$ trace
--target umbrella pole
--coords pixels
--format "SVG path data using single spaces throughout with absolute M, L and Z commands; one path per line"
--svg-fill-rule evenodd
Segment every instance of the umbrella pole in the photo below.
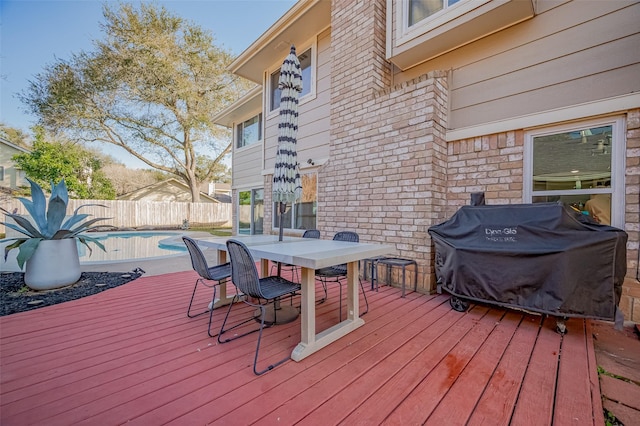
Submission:
M 286 203 L 280 201 L 279 206 L 279 212 L 280 216 L 279 225 L 279 241 L 283 241 L 283 216 L 286 210 Z
M 283 216 L 286 209 L 286 203 L 280 202 L 279 205 L 279 216 L 280 214 L 279 223 L 279 241 L 283 241 Z M 277 276 L 280 277 L 281 275 L 281 264 L 279 261 L 277 264 Z

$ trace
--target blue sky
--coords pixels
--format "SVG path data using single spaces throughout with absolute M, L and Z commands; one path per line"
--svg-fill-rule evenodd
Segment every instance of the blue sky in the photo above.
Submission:
M 0 122 L 8 126 L 18 128 L 30 133 L 29 129 L 37 119 L 24 112 L 24 106 L 14 95 L 25 90 L 29 80 L 58 58 L 67 60 L 72 53 L 92 50 L 92 41 L 103 37 L 99 24 L 103 22 L 102 7 L 105 1 L 91 0 L 0 0 Z M 216 44 L 232 51 L 236 56 L 242 52 L 295 4 L 296 0 L 172 0 L 156 2 L 175 14 L 189 20 L 212 32 Z M 132 167 L 143 167 L 143 163 L 128 159 L 117 152 L 108 152 Z M 115 0 L 106 0 L 112 7 L 120 3 Z

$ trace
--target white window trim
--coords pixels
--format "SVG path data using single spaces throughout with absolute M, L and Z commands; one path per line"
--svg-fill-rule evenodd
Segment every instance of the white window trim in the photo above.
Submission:
M 571 194 L 611 193 L 611 226 L 624 229 L 625 179 L 626 126 L 625 116 L 616 116 L 563 124 L 549 127 L 525 130 L 524 161 L 524 203 L 531 203 L 533 198 L 533 181 L 532 176 L 533 164 L 533 141 L 534 137 L 604 126 L 611 125 L 612 129 L 611 160 L 612 158 L 611 188 L 580 190 L 572 190 Z M 540 196 L 557 194 L 557 191 L 538 191 L 535 195 Z
M 311 79 L 310 92 L 299 98 L 299 105 L 302 105 L 311 100 L 316 98 L 317 78 L 317 41 L 315 38 L 311 43 L 300 45 L 301 47 L 296 46 L 296 53 L 299 54 L 311 49 Z M 271 74 L 282 67 L 282 62 L 278 62 L 268 69 L 263 76 L 264 82 L 263 88 L 266 87 L 263 111 L 267 111 L 262 120 L 271 119 L 279 114 L 280 107 L 270 111 L 272 90 L 271 83 Z
M 233 153 L 240 153 L 255 146 L 260 146 L 264 143 L 265 121 L 265 115 L 260 112 L 256 112 L 256 113 L 241 121 L 237 123 L 233 123 L 233 144 Z M 260 134 L 263 136 L 256 141 L 250 144 L 246 145 L 242 147 L 238 147 L 238 127 L 246 121 L 260 114 L 262 114 L 262 119 L 260 124 L 261 128 Z
M 397 38 L 396 45 L 401 45 L 410 41 L 467 13 L 493 0 L 459 0 L 459 2 L 436 13 L 409 27 L 408 19 L 409 15 L 409 0 L 402 0 L 397 2 L 396 16 L 397 14 L 396 28 L 400 29 L 400 34 Z
M 248 186 L 244 185 L 237 188 L 232 186 L 232 190 L 235 191 L 235 196 L 232 201 L 236 210 L 236 228 L 239 232 L 240 228 L 240 216 L 239 212 L 240 208 L 239 200 L 239 194 L 242 192 L 252 192 L 251 207 L 253 211 L 254 206 L 253 201 L 253 191 L 262 189 L 264 193 L 263 183 L 261 182 L 253 186 Z M 252 222 L 249 229 L 250 235 L 253 235 L 254 229 L 254 223 Z M 264 222 L 263 224 L 263 232 L 264 230 Z M 264 197 L 263 202 L 264 204 Z
M 279 231 L 279 227 L 274 225 L 275 217 L 279 214 L 275 207 L 275 202 L 271 201 L 273 212 L 271 223 L 272 232 Z M 285 225 L 283 229 L 289 232 L 294 233 L 299 232 L 300 234 L 304 233 L 305 229 L 300 229 L 289 227 Z M 304 174 L 316 174 L 316 186 L 318 185 L 319 173 L 314 166 L 314 170 L 309 170 L 304 173 L 301 170 L 301 175 Z M 318 212 L 316 209 L 316 228 L 318 223 Z M 288 203 L 288 209 L 294 208 L 292 204 L 291 203 Z M 293 222 L 294 218 L 293 212 L 291 215 L 291 222 Z M 318 204 L 317 193 L 316 195 L 316 207 Z M 295 202 L 294 205 L 299 203 L 300 202 Z M 273 174 L 273 172 L 270 173 Z

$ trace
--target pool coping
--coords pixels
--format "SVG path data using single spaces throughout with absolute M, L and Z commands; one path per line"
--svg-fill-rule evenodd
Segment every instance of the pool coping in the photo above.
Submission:
M 110 269 L 116 268 L 117 270 L 126 269 L 119 267 L 128 264 L 153 265 L 153 262 L 177 259 L 184 257 L 188 257 L 188 251 L 183 251 L 165 255 L 152 257 L 127 259 L 100 261 L 80 261 L 81 270 Z M 209 232 L 199 231 L 177 230 L 162 230 L 142 229 L 140 230 L 129 230 L 96 232 L 95 234 L 111 234 L 119 232 L 128 233 L 140 232 L 141 233 L 148 232 L 175 234 L 165 239 L 160 241 L 160 244 L 171 245 L 175 246 L 184 244 L 181 239 L 184 234 L 193 238 L 211 236 Z M 18 267 L 16 259 L 18 251 L 13 249 L 9 254 L 6 261 L 2 255 L 0 258 L 0 272 L 25 272 Z M 182 265 L 177 267 L 176 271 L 184 270 L 183 262 L 173 262 L 174 265 Z M 4 253 L 4 246 L 10 244 L 10 242 L 0 244 L 0 251 Z M 108 267 L 113 264 L 113 268 Z M 94 235 L 94 233 L 89 234 Z

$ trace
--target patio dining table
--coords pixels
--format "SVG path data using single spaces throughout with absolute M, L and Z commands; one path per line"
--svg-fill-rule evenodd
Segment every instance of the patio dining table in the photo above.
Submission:
M 374 243 L 359 243 L 317 239 L 309 239 L 294 237 L 284 237 L 283 241 L 278 241 L 278 235 L 243 235 L 231 237 L 220 237 L 200 238 L 196 239 L 201 246 L 216 249 L 218 254 L 218 262 L 223 263 L 227 261 L 226 243 L 227 239 L 235 239 L 244 243 L 248 248 L 254 258 L 261 260 L 260 275 L 266 277 L 269 273 L 269 261 L 287 263 L 301 267 L 301 341 L 294 349 L 290 357 L 295 361 L 299 361 L 363 325 L 365 321 L 359 317 L 358 276 L 358 262 L 364 259 L 395 252 L 394 246 Z M 315 270 L 333 265 L 347 263 L 347 318 L 331 327 L 316 334 L 315 313 Z M 231 303 L 232 298 L 227 297 L 225 285 L 221 289 L 221 295 L 215 306 Z

